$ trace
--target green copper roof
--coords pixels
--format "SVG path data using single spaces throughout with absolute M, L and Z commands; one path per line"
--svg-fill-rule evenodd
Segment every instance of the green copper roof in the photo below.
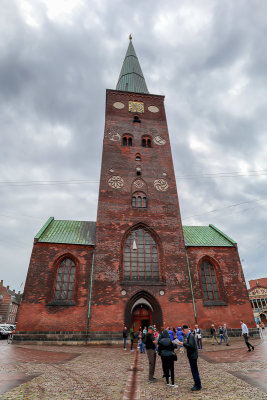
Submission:
M 229 247 L 233 247 L 237 243 L 213 225 L 210 224 L 209 226 L 183 226 L 184 237 L 186 246 L 200 246 Z
M 116 89 L 117 90 L 132 92 L 139 93 L 149 93 L 146 84 L 140 65 L 133 46 L 132 41 L 130 36 L 130 42 L 128 48 L 122 67 Z
M 51 216 L 46 223 L 34 238 L 39 242 L 50 243 L 79 244 L 82 245 L 95 245 L 95 229 L 96 223 L 89 221 L 82 221 L 60 220 L 55 220 Z

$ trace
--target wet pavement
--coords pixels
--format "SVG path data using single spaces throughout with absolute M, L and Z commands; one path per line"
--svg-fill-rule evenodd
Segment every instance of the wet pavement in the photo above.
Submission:
M 37 346 L 7 345 L 6 341 L 0 341 L 0 400 L 38 399 L 51 400 L 66 399 L 77 400 L 84 399 L 111 400 L 122 399 L 125 394 L 135 357 L 135 352 L 125 351 L 119 347 L 75 346 Z M 147 380 L 148 372 L 148 363 L 146 354 L 140 354 L 138 365 L 138 380 L 136 384 L 135 398 L 145 400 L 181 399 L 186 400 L 192 399 L 203 400 L 267 400 L 267 352 L 267 341 L 261 344 L 259 340 L 251 340 L 256 350 L 248 353 L 243 339 L 236 339 L 231 341 L 231 347 L 205 344 L 198 361 L 203 390 L 194 394 L 189 391 L 193 384 L 192 378 L 186 354 L 178 354 L 178 360 L 175 364 L 175 382 L 179 388 L 167 388 L 162 377 L 161 360 L 157 355 L 156 374 L 157 381 L 153 384 L 149 384 Z

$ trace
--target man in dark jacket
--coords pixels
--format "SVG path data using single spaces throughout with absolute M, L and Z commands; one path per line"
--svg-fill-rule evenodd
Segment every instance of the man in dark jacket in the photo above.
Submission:
M 164 375 L 166 379 L 166 382 L 167 386 L 172 386 L 174 388 L 178 387 L 174 383 L 174 348 L 178 346 L 174 345 L 171 339 L 167 330 L 164 330 L 162 334 L 160 341 L 159 339 L 158 354 L 161 356 Z M 169 377 L 171 374 L 171 385 L 170 385 L 169 381 Z
M 187 357 L 188 357 L 191 370 L 195 385 L 190 389 L 193 391 L 198 391 L 202 388 L 198 370 L 197 362 L 198 356 L 198 351 L 194 335 L 190 332 L 189 328 L 187 325 L 183 325 L 182 330 L 186 338 L 184 342 L 185 343 L 179 342 L 179 345 L 183 345 L 186 348 L 187 352 Z
M 149 383 L 154 383 L 156 379 L 154 376 L 155 369 L 156 359 L 155 342 L 156 343 L 154 335 L 154 331 L 152 326 L 148 326 L 148 331 L 144 339 L 144 342 L 146 346 L 146 350 L 149 363 Z

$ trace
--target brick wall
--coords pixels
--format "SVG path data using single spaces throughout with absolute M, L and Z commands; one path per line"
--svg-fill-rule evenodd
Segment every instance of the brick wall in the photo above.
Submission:
M 17 331 L 26 332 L 86 331 L 88 306 L 88 298 L 93 247 L 89 246 L 60 244 L 38 243 L 34 244 L 27 277 L 23 298 L 18 316 L 18 320 Z M 49 304 L 54 298 L 54 294 L 58 267 L 61 259 L 65 257 L 71 257 L 75 263 L 76 267 L 75 284 L 73 297 L 76 306 L 55 306 Z
M 188 252 L 189 260 L 191 268 L 191 272 L 198 322 L 201 327 L 207 329 L 212 322 L 217 326 L 225 323 L 232 328 L 240 328 L 240 319 L 243 319 L 250 328 L 254 328 L 255 324 L 252 309 L 249 301 L 248 294 L 242 268 L 239 257 L 237 247 L 189 247 Z M 200 275 L 200 266 L 204 257 L 207 257 L 207 260 L 214 266 L 217 283 L 221 300 L 227 305 L 217 306 L 204 306 L 203 297 L 203 293 Z

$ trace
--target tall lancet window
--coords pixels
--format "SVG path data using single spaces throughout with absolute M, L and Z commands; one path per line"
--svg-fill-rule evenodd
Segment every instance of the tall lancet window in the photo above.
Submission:
M 67 258 L 62 261 L 58 270 L 56 285 L 55 296 L 55 300 L 71 300 L 73 296 L 74 283 L 75 279 L 75 265 L 73 261 L 69 258 Z
M 124 248 L 123 271 L 123 280 L 142 281 L 159 281 L 159 272 L 158 247 L 155 241 L 151 235 L 146 229 L 142 228 L 138 228 L 130 233 L 127 238 L 125 244 Z
M 209 262 L 205 261 L 201 264 L 201 276 L 203 291 L 205 301 L 206 300 L 218 300 L 219 298 L 219 294 L 217 286 L 215 273 L 214 268 Z

